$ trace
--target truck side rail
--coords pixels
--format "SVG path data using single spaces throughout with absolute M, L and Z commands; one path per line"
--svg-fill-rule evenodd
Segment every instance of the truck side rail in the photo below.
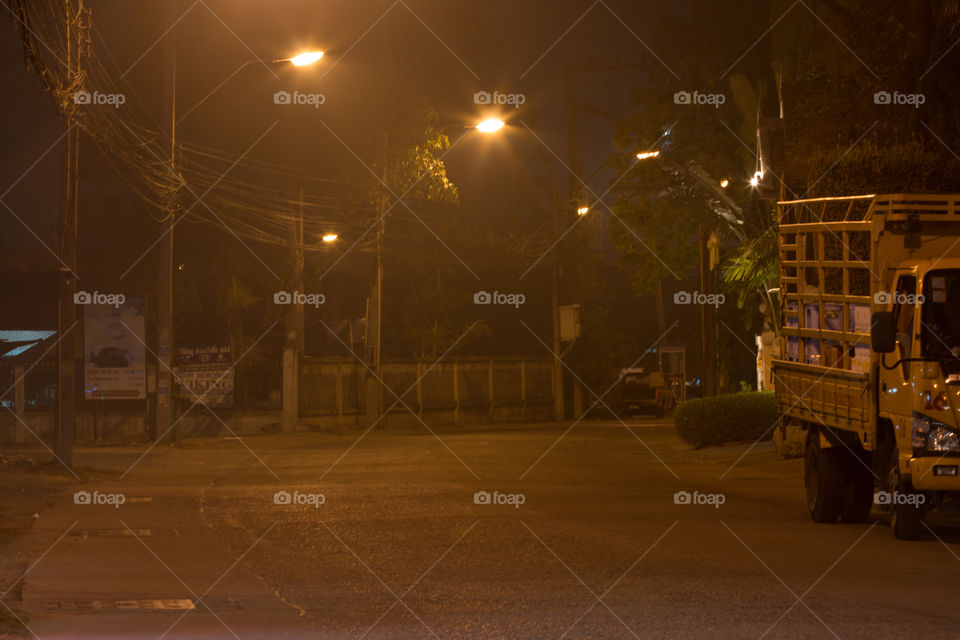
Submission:
M 805 422 L 826 425 L 834 428 L 861 433 L 869 429 L 871 422 L 871 409 L 873 400 L 869 388 L 869 374 L 821 366 L 808 365 L 776 359 L 773 364 L 776 379 L 775 396 L 781 415 Z
M 901 220 L 912 217 L 927 221 L 960 221 L 960 194 L 888 194 L 876 196 L 870 208 L 870 216 L 883 216 L 885 220 Z
M 778 221 L 781 226 L 786 225 L 809 223 L 864 221 L 868 219 L 868 210 L 876 197 L 873 193 L 866 195 L 816 198 L 782 201 L 778 202 Z
M 781 333 L 781 358 L 803 364 L 832 366 L 847 370 L 867 371 L 870 365 L 869 339 L 871 308 L 873 301 L 871 280 L 873 259 L 870 221 L 810 222 L 805 219 L 811 212 L 784 214 L 784 208 L 793 204 L 780 202 L 782 218 L 806 220 L 790 224 L 781 224 L 778 235 Z M 844 207 L 837 215 L 850 216 L 852 203 L 860 202 L 864 198 L 852 198 L 844 200 L 836 199 L 828 202 L 840 202 Z

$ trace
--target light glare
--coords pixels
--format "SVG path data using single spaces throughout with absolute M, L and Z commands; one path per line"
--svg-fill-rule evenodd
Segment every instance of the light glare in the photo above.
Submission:
M 305 66 L 313 64 L 322 58 L 324 54 L 322 51 L 317 51 L 313 52 L 306 52 L 290 58 L 289 61 L 295 66 Z
M 335 241 L 338 237 L 338 234 L 334 233 L 329 233 L 322 236 L 323 243 L 324 242 L 328 242 L 327 243 Z
M 491 118 L 481 122 L 476 125 L 477 130 L 484 133 L 492 133 L 501 129 L 505 123 L 499 119 Z
M 653 151 L 643 152 L 636 154 L 637 159 L 640 160 L 651 158 L 655 158 L 659 156 L 660 153 L 659 150 Z

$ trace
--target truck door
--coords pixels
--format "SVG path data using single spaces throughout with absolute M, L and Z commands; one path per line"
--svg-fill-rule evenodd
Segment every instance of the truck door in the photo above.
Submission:
M 903 360 L 912 356 L 915 327 L 917 280 L 914 275 L 903 275 L 898 278 L 896 290 L 894 297 L 894 315 L 897 331 L 898 357 Z M 910 380 L 910 362 L 904 360 L 900 365 L 904 380 Z
M 879 409 L 881 416 L 889 418 L 897 428 L 898 434 L 909 434 L 913 408 L 913 396 L 911 380 L 911 362 L 901 362 L 899 366 L 889 370 L 882 364 L 879 369 L 880 383 L 880 405 Z M 892 310 L 897 331 L 897 350 L 892 354 L 885 355 L 883 361 L 889 365 L 895 361 L 910 357 L 913 352 L 914 334 L 916 327 L 916 305 L 917 277 L 911 273 L 898 276 L 892 297 Z

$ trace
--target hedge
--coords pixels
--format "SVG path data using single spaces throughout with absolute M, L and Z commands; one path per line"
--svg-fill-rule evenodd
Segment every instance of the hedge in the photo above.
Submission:
M 681 439 L 696 448 L 721 445 L 729 442 L 742 441 L 755 441 L 759 439 L 771 439 L 774 425 L 778 422 L 778 412 L 773 392 L 743 392 L 734 394 L 691 400 L 678 405 L 674 414 L 675 425 Z

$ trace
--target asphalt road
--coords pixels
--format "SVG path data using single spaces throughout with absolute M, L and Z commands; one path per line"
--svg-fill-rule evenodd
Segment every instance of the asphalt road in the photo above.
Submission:
M 191 440 L 185 449 L 128 447 L 78 450 L 79 481 L 71 481 L 60 499 L 43 508 L 16 551 L 27 571 L 17 602 L 8 603 L 40 638 L 883 638 L 956 638 L 960 633 L 960 610 L 956 605 L 960 572 L 960 530 L 938 522 L 921 542 L 897 542 L 882 519 L 863 525 L 816 525 L 804 510 L 801 460 L 779 460 L 769 443 L 690 451 L 666 421 L 634 421 L 630 432 L 618 423 L 581 423 L 568 433 L 563 425 L 448 429 L 431 436 L 424 428 L 335 434 L 304 433 L 235 440 Z M 124 495 L 125 504 L 74 504 L 72 492 L 77 490 Z

